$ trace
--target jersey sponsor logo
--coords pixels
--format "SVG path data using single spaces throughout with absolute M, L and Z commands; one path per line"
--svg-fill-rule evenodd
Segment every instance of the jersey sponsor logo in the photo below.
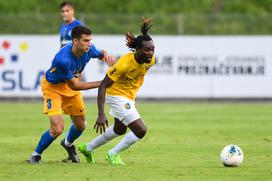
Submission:
M 128 103 L 127 103 L 123 106 L 127 109 L 130 109 L 131 107 L 132 106 Z
M 56 67 L 53 67 L 50 71 L 50 73 L 54 73 L 52 72 L 56 71 Z
M 110 70 L 109 75 L 113 75 L 117 70 L 114 66 L 111 71 Z
M 51 99 L 47 99 L 47 108 L 50 109 L 52 108 L 52 100 Z

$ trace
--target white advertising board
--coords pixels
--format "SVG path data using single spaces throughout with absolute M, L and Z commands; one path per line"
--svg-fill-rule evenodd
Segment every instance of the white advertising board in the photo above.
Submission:
M 155 52 L 157 63 L 149 71 L 145 79 L 145 82 L 138 93 L 138 97 L 147 98 L 272 98 L 272 36 L 152 36 L 155 43 Z M 0 97 L 41 97 L 40 84 L 40 80 L 46 70 L 50 67 L 52 59 L 59 48 L 59 37 L 56 35 L 34 35 L 30 36 L 18 35 L 0 35 Z M 125 37 L 122 35 L 93 35 L 93 43 L 99 48 L 107 50 L 117 57 L 126 53 L 130 50 L 125 46 Z M 87 81 L 103 79 L 108 68 L 105 64 L 97 59 L 92 59 L 85 69 L 84 73 Z M 90 90 L 88 91 L 83 91 L 84 96 L 89 97 L 95 97 L 97 94 L 97 90 Z

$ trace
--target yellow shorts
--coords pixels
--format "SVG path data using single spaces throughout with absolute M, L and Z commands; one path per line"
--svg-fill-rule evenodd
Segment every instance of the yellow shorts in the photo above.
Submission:
M 76 116 L 85 115 L 85 107 L 81 93 L 79 91 L 75 91 L 71 89 L 67 83 L 63 83 L 53 84 L 47 81 L 45 77 L 43 77 L 41 83 L 41 87 L 44 99 L 44 114 L 48 114 L 49 116 L 62 114 L 63 109 L 64 113 L 69 115 Z

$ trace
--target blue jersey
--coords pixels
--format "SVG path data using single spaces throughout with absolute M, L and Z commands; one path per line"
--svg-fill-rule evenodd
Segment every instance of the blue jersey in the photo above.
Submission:
M 82 25 L 81 26 L 84 24 L 82 22 L 78 20 L 74 20 L 72 23 L 68 24 L 63 24 L 61 25 L 59 33 L 60 33 L 60 39 L 61 47 L 65 46 L 66 44 L 71 42 L 72 41 L 71 32 L 74 27 Z
M 74 56 L 72 52 L 72 43 L 69 43 L 61 49 L 59 51 L 55 56 L 52 62 L 50 69 L 46 71 L 46 78 L 48 82 L 55 84 L 62 82 L 65 82 L 66 80 L 70 80 L 74 77 L 78 77 L 79 75 L 83 70 L 91 58 L 97 58 L 101 56 L 102 55 L 101 50 L 98 50 L 92 43 L 88 52 L 83 54 L 80 58 Z

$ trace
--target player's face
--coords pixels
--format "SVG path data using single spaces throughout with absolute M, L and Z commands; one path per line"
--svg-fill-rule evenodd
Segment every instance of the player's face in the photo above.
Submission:
M 91 44 L 92 36 L 90 35 L 83 34 L 81 37 L 81 39 L 79 39 L 78 44 L 78 50 L 83 53 L 85 53 L 89 51 Z
M 141 60 L 142 58 L 143 63 L 150 63 L 152 60 L 152 58 L 154 54 L 154 49 L 155 49 L 153 41 L 152 40 L 150 41 L 143 41 L 142 46 L 142 48 L 138 50 L 140 54 Z
M 62 7 L 61 11 L 61 15 L 64 21 L 67 22 L 71 22 L 73 20 L 74 16 L 74 11 L 72 7 L 70 6 L 66 6 Z

